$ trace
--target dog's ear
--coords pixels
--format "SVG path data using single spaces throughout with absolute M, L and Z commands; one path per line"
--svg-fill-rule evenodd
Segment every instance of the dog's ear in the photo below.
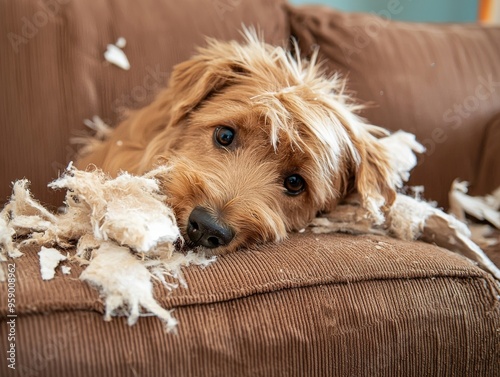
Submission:
M 347 193 L 358 193 L 362 204 L 369 212 L 377 223 L 382 223 L 385 219 L 384 214 L 395 201 L 397 192 L 409 178 L 410 172 L 417 164 L 416 153 L 423 153 L 426 149 L 416 141 L 415 135 L 402 131 L 398 131 L 389 135 L 385 129 L 361 123 L 361 132 L 356 132 L 360 136 L 354 141 L 359 157 L 357 163 L 351 163 L 351 186 Z
M 229 85 L 236 80 L 239 75 L 246 73 L 244 68 L 234 60 L 230 58 L 229 51 L 225 54 L 210 50 L 205 50 L 205 52 L 198 55 L 189 60 L 179 64 L 173 70 L 168 89 L 171 93 L 172 97 L 172 104 L 170 116 L 170 125 L 175 125 L 191 111 L 195 109 L 205 100 Z
M 359 161 L 351 165 L 351 178 L 352 192 L 357 192 L 361 198 L 361 203 L 369 212 L 378 223 L 384 220 L 383 212 L 392 205 L 396 197 L 397 183 L 394 178 L 397 173 L 394 170 L 389 150 L 380 140 L 369 132 L 363 130 L 360 137 L 354 142 L 359 155 Z
M 394 203 L 396 196 L 396 190 L 400 185 L 401 180 L 397 178 L 398 174 L 389 148 L 380 136 L 387 136 L 387 131 L 381 128 L 365 124 L 354 117 L 348 121 L 341 122 L 337 125 L 343 127 L 346 132 L 341 154 L 336 157 L 336 166 L 331 177 L 332 196 L 326 202 L 323 211 L 328 212 L 334 211 L 337 205 L 345 199 L 358 201 L 360 205 L 366 209 L 376 223 L 382 223 L 384 219 L 384 212 Z

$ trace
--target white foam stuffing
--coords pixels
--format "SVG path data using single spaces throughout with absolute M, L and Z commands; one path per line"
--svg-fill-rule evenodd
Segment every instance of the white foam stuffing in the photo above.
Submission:
M 20 247 L 29 244 L 41 245 L 40 260 L 42 280 L 51 280 L 58 265 L 62 260 L 77 261 L 86 267 L 79 278 L 99 290 L 105 304 L 105 319 L 109 320 L 113 315 L 127 315 L 129 324 L 133 325 L 141 315 L 152 314 L 164 321 L 168 332 L 174 330 L 177 323 L 169 311 L 161 307 L 154 298 L 151 279 L 159 279 L 169 290 L 179 286 L 187 287 L 182 271 L 183 267 L 193 264 L 204 267 L 215 261 L 215 258 L 206 258 L 203 254 L 175 252 L 174 243 L 179 239 L 180 235 L 173 212 L 166 204 L 155 176 L 166 172 L 167 168 L 161 167 L 143 176 L 135 176 L 124 173 L 113 179 L 98 170 L 81 172 L 70 164 L 63 175 L 48 186 L 54 189 L 66 189 L 65 207 L 57 214 L 52 214 L 31 196 L 28 180 L 21 180 L 14 183 L 11 199 L 0 213 L 0 260 L 21 257 Z M 56 248 L 65 248 L 73 251 L 67 257 L 61 254 Z M 70 266 L 61 266 L 62 274 L 70 274 Z M 177 280 L 179 284 L 172 283 L 172 279 Z
M 71 267 L 67 266 L 61 266 L 61 270 L 63 274 L 67 275 L 71 274 Z
M 55 274 L 55 270 L 61 261 L 67 260 L 67 257 L 61 254 L 57 249 L 51 248 L 47 248 L 42 246 L 38 254 L 40 261 L 40 267 L 41 275 L 43 280 L 49 280 L 53 279 Z
M 385 137 L 379 139 L 380 144 L 384 146 L 386 150 L 391 151 L 390 156 L 391 174 L 389 178 L 390 182 L 390 186 L 397 188 L 402 188 L 404 182 L 408 180 L 410 175 L 410 171 L 417 165 L 417 158 L 415 153 L 424 153 L 425 147 L 416 141 L 415 135 L 400 130 Z M 364 206 L 369 210 L 371 221 L 378 225 L 383 224 L 385 220 L 385 216 L 381 209 L 385 203 L 385 199 L 381 196 L 363 197 Z
M 87 212 L 83 221 L 87 222 L 86 227 L 91 228 L 94 236 L 99 240 L 106 241 L 110 239 L 114 240 L 121 245 L 125 245 L 139 252 L 147 252 L 162 243 L 174 243 L 180 235 L 172 210 L 164 204 L 164 197 L 160 194 L 158 183 L 154 179 L 130 175 L 126 172 L 114 179 L 107 179 L 102 172 L 86 172 L 73 169 L 70 174 L 65 175 L 49 185 L 53 188 L 65 188 L 70 190 L 71 195 L 67 195 L 66 202 L 74 204 L 69 207 L 63 218 L 74 217 L 75 213 Z M 91 206 L 86 207 L 84 203 Z
M 104 56 L 107 61 L 119 67 L 124 70 L 129 70 L 131 66 L 127 57 L 124 52 L 120 47 L 113 44 L 108 44 L 107 49 L 104 53 Z
M 414 135 L 400 130 L 386 137 L 379 139 L 380 143 L 384 145 L 387 150 L 391 151 L 391 165 L 394 175 L 392 178 L 394 186 L 399 188 L 402 186 L 403 182 L 408 180 L 410 176 L 410 171 L 417 165 L 417 158 L 414 152 L 421 153 L 425 152 L 424 146 L 417 142 Z
M 165 322 L 168 330 L 173 330 L 178 322 L 172 316 L 170 311 L 163 309 L 156 301 L 153 296 L 153 288 L 150 277 L 150 272 L 140 260 L 130 252 L 128 248 L 122 247 L 110 242 L 104 242 L 96 251 L 92 263 L 82 272 L 80 279 L 98 288 L 104 298 L 106 306 L 105 319 L 109 321 L 113 315 L 127 314 L 129 326 L 135 324 L 140 314 L 141 307 L 157 316 Z
M 115 44 L 118 48 L 123 49 L 126 45 L 127 42 L 125 38 L 123 37 L 119 37 L 115 43 Z

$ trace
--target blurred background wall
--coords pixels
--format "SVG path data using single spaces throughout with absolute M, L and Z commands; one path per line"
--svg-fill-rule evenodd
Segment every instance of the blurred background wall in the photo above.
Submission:
M 374 12 L 382 15 L 389 14 L 392 19 L 410 21 L 433 22 L 475 22 L 478 18 L 479 0 L 289 0 L 294 4 L 322 4 L 331 6 L 340 10 L 360 12 Z M 397 11 L 388 13 L 391 9 Z

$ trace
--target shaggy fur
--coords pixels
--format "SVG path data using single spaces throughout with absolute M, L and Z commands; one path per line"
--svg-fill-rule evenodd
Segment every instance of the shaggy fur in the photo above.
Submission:
M 85 168 L 91 163 L 114 176 L 121 170 L 140 175 L 163 163 L 170 166 L 169 173 L 159 177 L 169 205 L 174 209 L 181 232 L 185 238 L 190 215 L 195 207 L 203 207 L 219 222 L 235 232 L 231 243 L 215 251 L 229 251 L 258 242 L 278 241 L 286 237 L 287 232 L 304 228 L 318 213 L 332 211 L 343 198 L 354 192 L 359 193 L 363 206 L 377 223 L 384 221 L 384 212 L 394 203 L 397 188 L 402 185 L 402 177 L 391 157 L 390 145 L 383 142 L 386 130 L 366 123 L 354 113 L 359 109 L 345 92 L 345 81 L 337 76 L 326 77 L 316 62 L 317 52 L 310 61 L 296 60 L 299 53 L 295 45 L 295 55 L 281 47 L 274 47 L 264 43 L 254 32 L 246 31 L 246 43 L 210 41 L 207 48 L 200 48 L 197 55 L 175 67 L 168 86 L 150 105 L 132 114 L 104 141 L 77 162 L 77 167 Z M 214 134 L 220 126 L 229 127 L 235 131 L 234 141 L 225 148 L 214 142 Z M 284 187 L 285 178 L 298 173 L 305 181 L 305 190 L 292 196 Z

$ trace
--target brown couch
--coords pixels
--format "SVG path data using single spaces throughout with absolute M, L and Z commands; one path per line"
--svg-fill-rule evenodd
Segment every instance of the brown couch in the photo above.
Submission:
M 0 283 L 1 376 L 500 376 L 500 284 L 468 260 L 443 249 L 418 242 L 404 242 L 377 236 L 324 235 L 295 234 L 279 245 L 265 245 L 224 256 L 204 270 L 196 267 L 184 269 L 188 288 L 169 292 L 160 284 L 155 284 L 155 297 L 164 308 L 172 309 L 179 322 L 178 335 L 166 334 L 159 319 L 145 316 L 130 328 L 123 317 L 103 322 L 103 305 L 96 291 L 77 279 L 82 268 L 74 264 L 69 278 L 58 271 L 54 280 L 41 282 L 36 247 L 24 249 L 25 256 L 10 262 L 16 265 L 16 319 L 15 334 L 16 370 L 8 369 L 5 355 L 9 352 L 6 295 L 7 283 Z M 428 25 L 393 22 L 370 15 L 341 13 L 327 8 L 290 6 L 283 0 L 214 1 L 106 0 L 99 1 L 65 0 L 1 0 L 0 9 L 0 89 L 1 138 L 0 202 L 9 197 L 11 180 L 29 177 L 35 196 L 53 207 L 60 205 L 63 193 L 49 191 L 46 186 L 66 165 L 75 152 L 68 138 L 85 132 L 82 120 L 97 114 L 114 126 L 125 108 L 136 108 L 149 102 L 165 82 L 173 65 L 189 57 L 206 35 L 224 39 L 241 39 L 240 24 L 258 25 L 269 43 L 287 43 L 290 35 L 295 35 L 305 55 L 318 45 L 328 70 L 338 70 L 348 76 L 354 95 L 370 106 L 364 114 L 372 123 L 416 133 L 428 148 L 410 183 L 426 186 L 427 197 L 446 207 L 450 182 L 457 177 L 470 181 L 473 194 L 485 194 L 500 185 L 500 44 L 500 28 L 474 25 Z M 128 41 L 125 51 L 133 67 L 128 72 L 104 62 L 103 51 L 121 35 Z M 488 254 L 499 264 L 499 252 L 491 249 Z

